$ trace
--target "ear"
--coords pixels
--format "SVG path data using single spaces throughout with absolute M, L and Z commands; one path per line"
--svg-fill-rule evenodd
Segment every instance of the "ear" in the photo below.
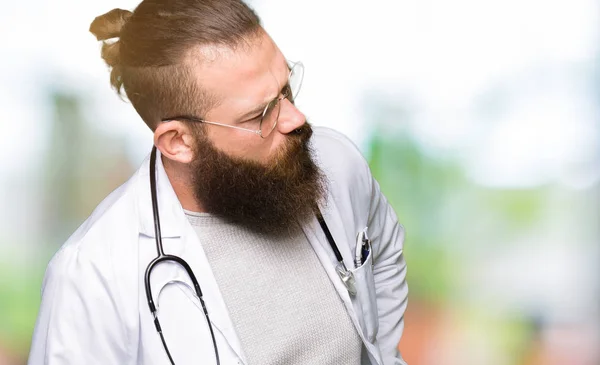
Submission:
M 157 127 L 154 133 L 154 144 L 166 158 L 182 163 L 190 163 L 193 159 L 193 147 L 194 139 L 188 126 L 184 123 L 179 121 L 173 120 L 174 121 L 161 122 Z

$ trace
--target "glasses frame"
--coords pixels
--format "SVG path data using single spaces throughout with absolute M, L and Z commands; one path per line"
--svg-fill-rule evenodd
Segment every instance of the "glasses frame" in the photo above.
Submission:
M 292 66 L 288 75 L 288 84 L 290 83 L 291 77 L 296 67 L 300 67 L 302 71 L 299 83 L 294 96 L 294 91 L 286 92 L 283 94 L 270 101 L 265 107 L 261 116 L 258 130 L 240 127 L 222 123 L 209 121 L 192 116 L 180 116 L 162 119 L 162 122 L 167 122 L 175 120 L 182 120 L 226 127 L 249 132 L 259 135 L 263 139 L 267 138 L 275 128 L 278 122 L 280 112 L 281 108 L 280 104 L 281 100 L 286 99 L 290 100 L 293 104 L 295 96 L 298 95 L 302 85 L 304 74 L 304 66 L 302 62 L 293 62 L 288 60 L 288 64 L 291 64 Z M 277 108 L 277 115 L 271 129 L 264 136 L 262 130 L 262 125 L 266 115 L 270 107 Z M 292 100 L 288 98 L 292 96 Z

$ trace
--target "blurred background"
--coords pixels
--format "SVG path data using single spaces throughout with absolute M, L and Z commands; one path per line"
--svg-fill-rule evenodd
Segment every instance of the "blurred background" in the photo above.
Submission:
M 326 1 L 254 0 L 249 3 L 258 11 L 266 28 L 290 60 L 303 60 L 307 72 L 298 103 L 313 124 L 342 130 L 360 147 L 408 233 L 405 246 L 410 292 L 405 334 L 399 346 L 409 365 L 536 365 L 541 364 L 600 365 L 600 317 L 599 244 L 600 234 L 600 3 L 590 0 L 417 0 Z M 3 1 L 0 16 L 0 154 L 0 318 L 0 365 L 25 365 L 40 299 L 40 289 L 45 267 L 55 251 L 108 193 L 126 180 L 151 150 L 151 134 L 129 104 L 120 100 L 110 88 L 108 72 L 99 55 L 99 44 L 87 30 L 94 17 L 117 7 L 133 10 L 138 0 L 69 1 Z

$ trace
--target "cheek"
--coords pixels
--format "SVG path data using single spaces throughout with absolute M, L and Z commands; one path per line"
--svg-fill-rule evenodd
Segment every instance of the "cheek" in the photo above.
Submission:
M 286 137 L 285 135 L 278 133 L 273 133 L 271 137 L 269 146 L 268 155 L 270 157 L 274 156 L 282 150 L 287 142 Z
M 209 133 L 209 137 L 216 148 L 221 151 L 232 157 L 236 157 L 258 161 L 266 161 L 272 152 L 273 148 L 273 139 L 262 140 L 259 136 L 243 131 L 233 131 L 225 131 L 228 133 L 221 133 L 221 131 L 213 131 L 213 133 Z

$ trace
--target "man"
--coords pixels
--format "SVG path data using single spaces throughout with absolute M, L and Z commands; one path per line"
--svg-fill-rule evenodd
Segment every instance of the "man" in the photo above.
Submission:
M 124 93 L 153 133 L 155 149 L 130 180 L 109 195 L 63 246 L 49 264 L 43 286 L 43 297 L 28 363 L 33 364 L 381 364 L 405 364 L 396 348 L 403 331 L 403 315 L 407 304 L 406 266 L 402 252 L 404 233 L 361 154 L 347 138 L 331 129 L 312 128 L 294 104 L 305 71 L 301 63 L 288 62 L 262 27 L 256 14 L 240 0 L 144 0 L 133 12 L 117 9 L 95 19 L 90 29 L 103 44 L 101 55 L 111 68 L 111 84 Z

